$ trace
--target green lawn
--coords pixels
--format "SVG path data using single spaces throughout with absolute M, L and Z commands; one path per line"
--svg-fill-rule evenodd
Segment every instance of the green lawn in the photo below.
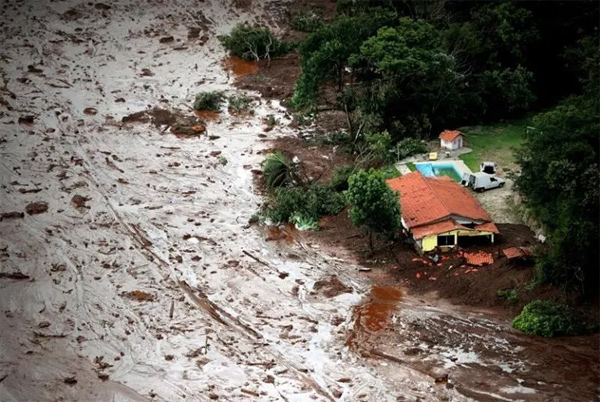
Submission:
M 529 119 L 523 119 L 483 126 L 472 126 L 459 128 L 460 131 L 466 134 L 466 146 L 474 150 L 467 154 L 460 155 L 460 159 L 474 172 L 479 171 L 479 164 L 483 161 L 490 161 L 494 162 L 505 171 L 508 169 L 515 170 L 515 160 L 513 152 L 522 142 L 522 137 L 530 123 Z

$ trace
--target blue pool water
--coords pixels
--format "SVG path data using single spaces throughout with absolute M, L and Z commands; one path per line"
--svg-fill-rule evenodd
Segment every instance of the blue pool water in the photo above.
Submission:
M 447 176 L 458 182 L 461 180 L 461 174 L 456 168 L 453 164 L 437 164 L 425 163 L 415 164 L 415 168 L 423 174 L 423 176 L 428 177 Z

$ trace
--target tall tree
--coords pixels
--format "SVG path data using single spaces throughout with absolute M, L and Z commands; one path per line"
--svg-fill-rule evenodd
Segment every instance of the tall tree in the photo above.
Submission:
M 398 193 L 393 191 L 385 182 L 385 178 L 381 172 L 374 170 L 366 171 L 362 170 L 351 176 L 348 181 L 349 187 L 345 194 L 347 200 L 352 207 L 349 212 L 350 218 L 355 226 L 362 227 L 366 230 L 369 236 L 369 243 L 371 254 L 373 251 L 373 234 L 395 234 L 400 228 L 401 223 L 400 207 Z

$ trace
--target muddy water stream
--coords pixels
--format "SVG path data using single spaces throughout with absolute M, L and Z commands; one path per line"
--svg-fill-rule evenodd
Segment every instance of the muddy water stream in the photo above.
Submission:
M 588 338 L 549 341 L 521 336 L 487 315 L 405 295 L 389 288 L 373 288 L 352 263 L 332 256 L 327 250 L 298 241 L 286 230 L 271 234 L 285 241 L 267 241 L 268 235 L 246 224 L 262 201 L 254 192 L 252 170 L 259 168 L 268 139 L 295 134 L 283 109 L 275 102 L 254 101 L 255 116 L 235 117 L 224 109 L 216 120 L 206 119 L 206 132 L 183 140 L 160 127 L 138 122 L 121 123 L 123 117 L 159 106 L 175 114 L 188 115 L 196 93 L 203 90 L 223 90 L 233 94 L 233 75 L 255 68 L 237 61 L 232 74 L 224 70 L 217 35 L 227 33 L 237 21 L 265 22 L 264 17 L 284 18 L 279 2 L 254 1 L 251 10 L 239 10 L 234 2 L 156 1 L 116 0 L 106 4 L 67 0 L 59 2 L 8 2 L 2 4 L 0 70 L 1 213 L 8 214 L 0 222 L 0 401 L 135 401 L 262 400 L 285 401 L 334 400 L 356 401 L 434 400 L 592 400 L 597 382 L 597 345 Z M 329 298 L 314 294 L 314 284 L 335 274 L 351 291 Z M 358 318 L 368 336 L 369 356 L 346 344 Z M 264 134 L 261 119 L 274 114 L 281 124 Z M 20 215 L 32 203 L 44 203 L 45 207 Z M 194 39 L 199 30 L 210 38 L 206 43 Z M 453 388 L 434 381 L 445 374 Z

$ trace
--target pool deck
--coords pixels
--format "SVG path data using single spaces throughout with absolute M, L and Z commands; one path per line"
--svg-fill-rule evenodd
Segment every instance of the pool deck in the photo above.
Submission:
M 459 171 L 461 178 L 464 173 L 472 173 L 472 172 L 461 159 L 445 159 L 444 160 L 432 161 L 426 161 L 414 162 L 415 166 L 421 164 L 430 164 L 434 166 L 439 165 L 445 166 L 449 165 L 453 165 L 455 169 L 458 173 Z M 406 166 L 408 162 L 401 162 L 395 165 L 401 175 L 404 175 L 410 173 L 410 169 Z

